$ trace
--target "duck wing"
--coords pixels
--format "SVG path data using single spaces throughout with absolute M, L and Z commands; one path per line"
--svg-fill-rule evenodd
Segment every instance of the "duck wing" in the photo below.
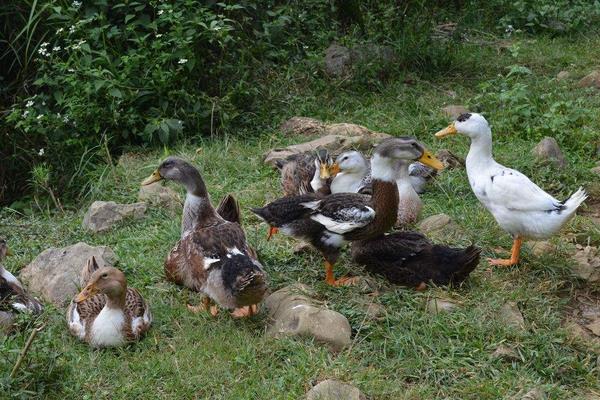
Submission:
M 300 194 L 300 188 L 302 187 L 306 188 L 309 192 L 314 192 L 310 183 L 315 173 L 316 168 L 314 164 L 316 156 L 313 154 L 302 153 L 293 155 L 287 158 L 286 161 L 281 168 L 281 185 L 285 196 L 294 196 Z
M 304 203 L 301 205 L 314 211 L 310 216 L 311 219 L 323 225 L 328 231 L 340 234 L 344 234 L 366 226 L 375 219 L 376 212 L 371 206 L 371 200 L 370 196 L 354 193 L 337 193 L 322 199 Z
M 511 210 L 524 211 L 552 211 L 562 209 L 563 203 L 544 191 L 526 176 L 518 171 L 508 168 L 501 168 L 490 175 L 490 181 L 487 185 L 486 190 L 488 198 L 499 205 Z
M 127 288 L 125 310 L 131 318 L 131 333 L 135 339 L 148 330 L 152 321 L 152 316 L 147 303 L 140 293 L 135 288 Z
M 231 194 L 227 194 L 221 201 L 216 209 L 216 211 L 221 217 L 227 221 L 237 223 L 241 225 L 241 214 L 239 204 L 235 198 Z

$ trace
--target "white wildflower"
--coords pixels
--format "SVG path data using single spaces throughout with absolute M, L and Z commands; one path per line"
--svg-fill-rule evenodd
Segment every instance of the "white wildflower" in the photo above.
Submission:
M 80 40 L 76 43 L 72 45 L 72 49 L 76 49 L 74 50 L 80 49 L 82 44 L 86 43 L 86 40 L 80 39 L 82 40 Z
M 72 2 L 72 7 L 77 8 L 79 8 L 82 4 L 82 2 L 76 0 Z
M 184 58 L 180 58 L 182 59 L 179 59 L 178 64 L 181 64 L 182 65 L 188 62 L 188 59 Z
M 76 71 L 72 68 L 70 68 L 69 67 L 68 72 L 72 72 L 71 73 Z
M 72 25 L 69 29 L 69 33 L 71 34 L 75 32 L 76 29 L 74 25 Z
M 61 49 L 61 47 L 59 46 L 54 46 L 52 49 L 52 51 L 60 51 Z
M 26 118 L 28 115 L 29 114 L 29 110 L 25 110 L 22 115 L 23 118 Z
M 40 46 L 38 50 L 38 53 L 43 56 L 49 56 L 49 51 L 48 53 L 47 46 L 50 44 L 47 42 L 43 42 L 45 43 L 40 44 Z
M 65 115 L 63 119 L 63 122 L 68 123 L 69 121 L 69 119 L 67 115 Z
M 34 101 L 33 100 L 29 100 L 29 102 L 28 100 L 25 106 L 28 108 L 34 105 Z
M 35 118 L 38 120 L 42 119 L 44 115 L 42 114 L 39 115 Z
M 59 28 L 58 30 L 57 28 L 56 34 L 59 34 L 63 32 L 64 30 L 64 28 Z
M 158 15 L 160 16 L 161 15 L 164 13 L 164 9 L 163 11 L 162 9 L 158 11 L 157 14 Z
M 155 35 L 157 37 L 155 38 L 159 38 L 163 36 L 164 35 L 159 33 Z
M 38 151 L 38 155 L 40 156 L 43 156 L 44 154 L 44 148 L 42 148 Z

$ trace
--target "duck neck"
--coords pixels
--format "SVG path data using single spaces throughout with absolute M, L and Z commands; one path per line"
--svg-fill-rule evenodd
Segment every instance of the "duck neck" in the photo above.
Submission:
M 492 139 L 491 132 L 488 127 L 488 131 L 471 138 L 470 148 L 466 160 L 467 171 L 481 171 L 485 169 L 493 162 L 492 149 Z
M 372 160 L 372 180 L 373 193 L 371 197 L 371 203 L 376 213 L 375 220 L 370 224 L 371 228 L 368 234 L 371 237 L 382 234 L 386 232 L 393 227 L 396 221 L 399 200 L 398 189 L 396 182 L 398 178 L 398 172 L 395 167 L 393 160 L 375 154 Z
M 396 165 L 397 177 L 396 182 L 400 191 L 408 187 L 412 188 L 412 184 L 410 182 L 409 166 L 409 162 L 403 161 L 399 161 Z
M 107 301 L 105 307 L 107 308 L 119 310 L 123 310 L 126 304 L 126 296 L 127 290 L 126 285 L 119 294 L 114 294 L 108 295 L 107 293 Z
M 206 224 L 217 215 L 211 204 L 209 196 L 204 182 L 199 172 L 194 168 L 190 168 L 185 175 L 185 179 L 181 182 L 185 187 L 187 192 L 183 210 L 181 231 L 182 235 L 186 232 L 194 228 L 198 225 Z

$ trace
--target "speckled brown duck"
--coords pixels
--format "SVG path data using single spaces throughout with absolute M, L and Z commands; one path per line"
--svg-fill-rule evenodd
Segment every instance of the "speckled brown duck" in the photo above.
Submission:
M 393 227 L 396 220 L 398 205 L 397 172 L 394 167 L 399 160 L 418 160 L 439 169 L 442 164 L 415 139 L 411 137 L 385 139 L 375 150 L 372 160 L 372 182 L 373 192 L 372 196 L 355 193 L 339 193 L 324 197 L 314 194 L 306 194 L 299 196 L 281 198 L 261 208 L 254 208 L 253 212 L 268 223 L 271 227 L 275 227 L 285 234 L 307 241 L 320 251 L 325 258 L 326 282 L 331 285 L 351 284 L 355 281 L 350 278 L 334 279 L 333 266 L 337 260 L 341 247 L 348 241 L 364 240 L 382 235 Z
M 169 157 L 163 161 L 155 172 L 141 184 L 149 184 L 162 179 L 171 180 L 183 185 L 187 191 L 183 213 L 181 238 L 169 254 L 165 262 L 165 273 L 168 280 L 205 294 L 205 298 L 201 307 L 191 307 L 192 310 L 205 309 L 215 316 L 219 310 L 211 302 L 225 308 L 234 310 L 232 314 L 237 317 L 254 315 L 258 304 L 263 298 L 267 289 L 266 274 L 254 251 L 248 244 L 243 230 L 239 222 L 239 209 L 234 199 L 224 200 L 219 208 L 225 217 L 221 216 L 212 206 L 205 184 L 198 170 L 188 162 L 176 157 Z
M 329 186 L 331 178 L 331 169 L 333 164 L 333 160 L 326 149 L 318 149 L 318 151 L 294 154 L 276 163 L 277 168 L 281 171 L 281 184 L 284 196 L 294 196 L 303 193 L 308 193 L 312 192 L 324 194 L 329 194 Z
M 41 313 L 43 308 L 41 303 L 27 292 L 19 280 L 11 273 L 0 264 L 0 307 L 0 311 L 15 312 L 28 312 L 36 314 Z M 0 263 L 1 263 L 6 256 L 12 255 L 5 238 L 0 238 Z
M 473 245 L 466 248 L 452 248 L 445 246 L 433 244 L 426 236 L 416 232 L 405 231 L 381 235 L 373 239 L 352 242 L 351 251 L 353 261 L 364 266 L 370 272 L 381 275 L 388 279 L 391 283 L 415 287 L 419 290 L 424 289 L 429 282 L 437 285 L 457 285 L 464 281 L 477 266 L 479 262 L 481 250 Z

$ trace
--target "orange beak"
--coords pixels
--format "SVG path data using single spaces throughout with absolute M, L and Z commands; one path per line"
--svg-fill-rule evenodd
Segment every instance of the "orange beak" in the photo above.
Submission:
M 270 240 L 272 236 L 278 232 L 280 230 L 276 227 L 270 226 L 269 229 L 267 237 L 267 240 Z
M 88 285 L 75 297 L 74 301 L 77 303 L 80 303 L 92 297 L 98 293 L 99 291 L 97 287 L 96 288 L 95 283 L 92 283 Z
M 331 176 L 335 176 L 340 172 L 340 168 L 338 163 L 334 163 L 329 169 Z
M 147 178 L 140 184 L 143 186 L 145 186 L 161 180 L 163 178 L 159 172 L 160 171 L 156 170 Z
M 439 131 L 435 134 L 436 137 L 441 138 L 442 138 L 449 135 L 453 135 L 457 133 L 457 129 L 455 127 L 453 122 L 452 124 L 445 128 Z

